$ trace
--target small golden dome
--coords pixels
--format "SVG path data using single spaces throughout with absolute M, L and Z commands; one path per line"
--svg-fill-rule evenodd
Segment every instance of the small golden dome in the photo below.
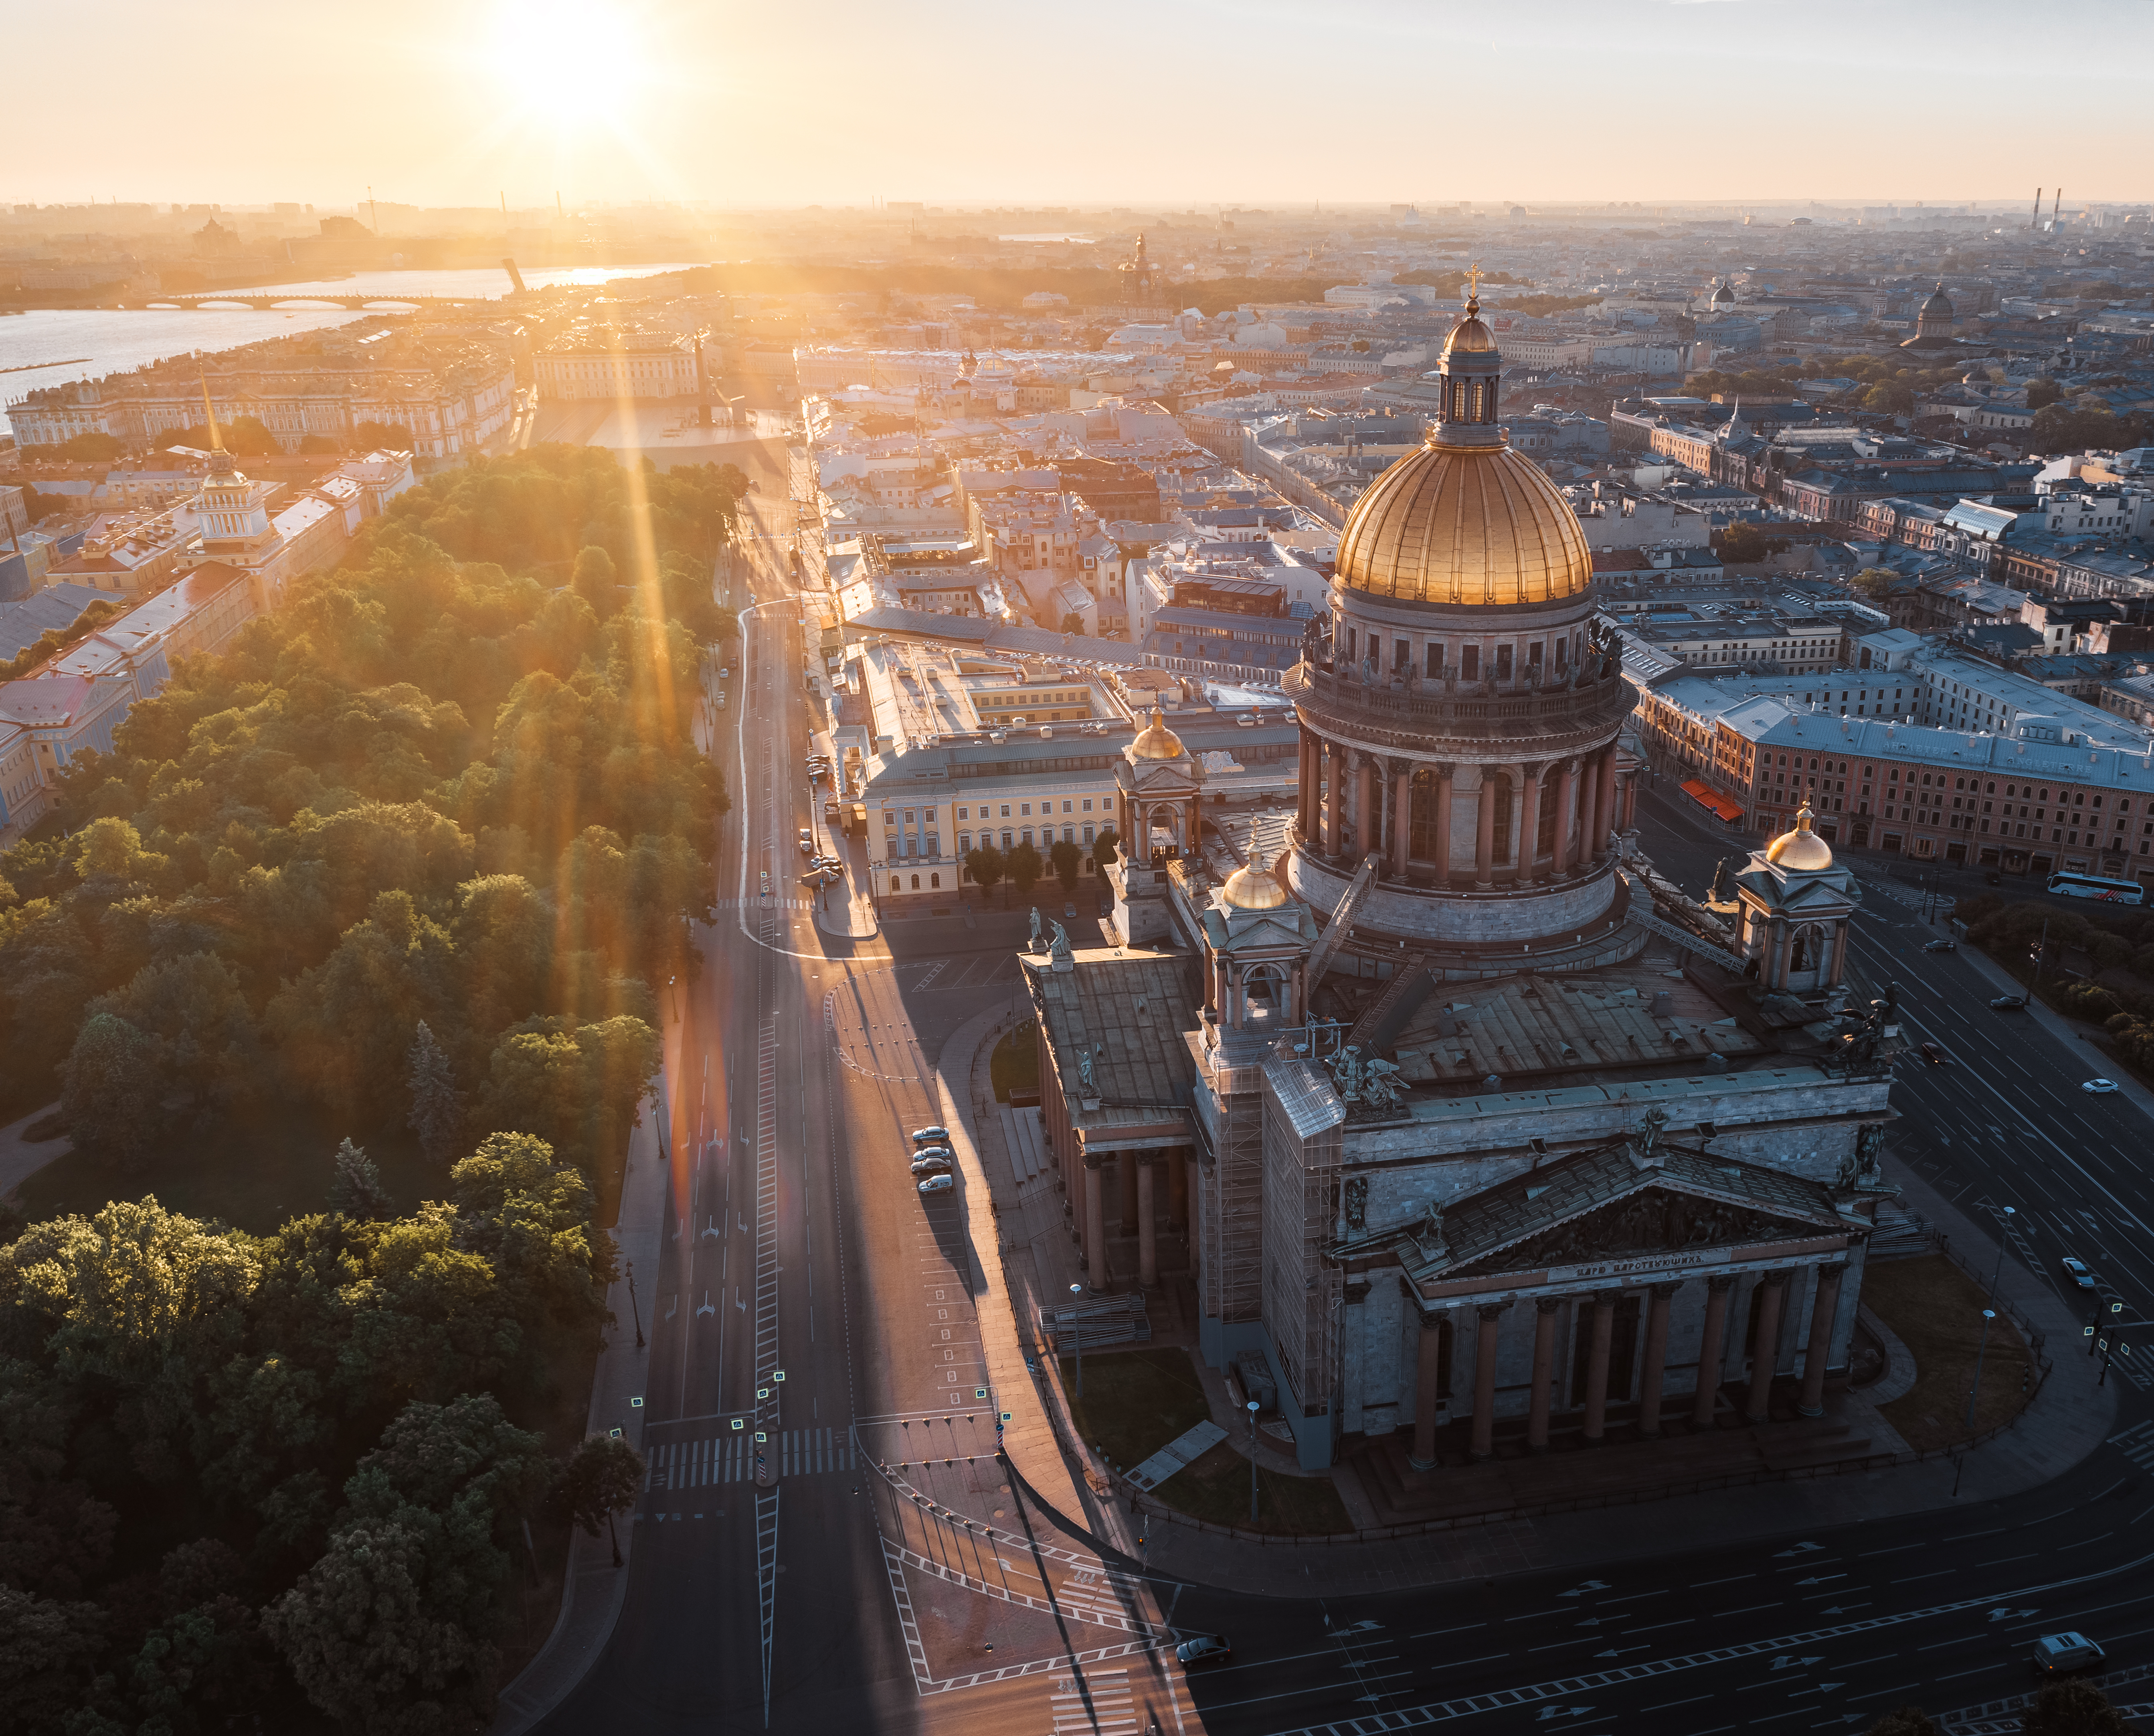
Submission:
M 1149 760 L 1171 760 L 1182 757 L 1185 750 L 1179 738 L 1166 726 L 1161 706 L 1156 701 L 1154 712 L 1148 725 L 1132 742 L 1130 751 L 1135 758 Z
M 1503 445 L 1455 447 L 1436 444 L 1432 442 L 1400 460 L 1362 493 L 1341 532 L 1336 570 L 1341 585 L 1374 595 L 1426 603 L 1501 606 L 1552 601 L 1585 594 L 1592 580 L 1592 559 L 1575 513 L 1548 477 L 1529 459 Z
M 1445 341 L 1443 355 L 1486 353 L 1493 352 L 1497 346 L 1491 330 L 1478 316 L 1477 302 L 1454 326 Z
M 1765 851 L 1768 861 L 1789 871 L 1803 872 L 1821 871 L 1833 867 L 1834 855 L 1830 846 L 1813 830 L 1814 813 L 1806 804 L 1798 813 L 1795 829 L 1774 839 Z
M 1266 871 L 1259 859 L 1253 858 L 1250 863 L 1235 871 L 1223 884 L 1222 896 L 1226 905 L 1237 909 L 1259 911 L 1279 908 L 1288 902 L 1289 895 L 1274 874 Z

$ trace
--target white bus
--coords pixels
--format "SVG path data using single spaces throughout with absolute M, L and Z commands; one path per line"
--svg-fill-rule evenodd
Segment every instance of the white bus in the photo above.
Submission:
M 2139 881 L 2103 877 L 2078 873 L 2055 873 L 2047 881 L 2047 891 L 2053 895 L 2086 898 L 2136 906 L 2144 902 L 2144 887 Z

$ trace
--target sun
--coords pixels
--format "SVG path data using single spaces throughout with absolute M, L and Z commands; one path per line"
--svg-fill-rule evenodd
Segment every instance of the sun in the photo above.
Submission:
M 637 100 L 654 77 L 639 20 L 625 7 L 600 3 L 574 3 L 574 0 L 538 0 L 538 3 L 503 6 L 498 11 L 487 54 L 488 69 L 520 120 L 569 133 L 592 125 L 617 123 L 632 114 Z

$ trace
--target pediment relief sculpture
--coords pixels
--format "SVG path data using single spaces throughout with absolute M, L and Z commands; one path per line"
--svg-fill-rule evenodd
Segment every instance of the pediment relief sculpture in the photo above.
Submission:
M 1529 1269 L 1718 1246 L 1792 1239 L 1819 1234 L 1821 1228 L 1739 1207 L 1654 1187 L 1550 1228 L 1473 1263 L 1492 1269 Z

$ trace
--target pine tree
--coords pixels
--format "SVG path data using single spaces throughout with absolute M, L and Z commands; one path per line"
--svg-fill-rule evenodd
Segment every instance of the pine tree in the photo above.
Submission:
M 334 1173 L 326 1201 L 331 1212 L 355 1218 L 380 1219 L 394 1216 L 394 1208 L 376 1165 L 348 1136 L 340 1144 L 334 1156 Z
M 424 1153 L 431 1162 L 446 1163 L 456 1141 L 462 1116 L 462 1105 L 448 1059 L 423 1019 L 418 1024 L 408 1054 L 408 1083 L 412 1101 L 407 1124 L 418 1136 Z

